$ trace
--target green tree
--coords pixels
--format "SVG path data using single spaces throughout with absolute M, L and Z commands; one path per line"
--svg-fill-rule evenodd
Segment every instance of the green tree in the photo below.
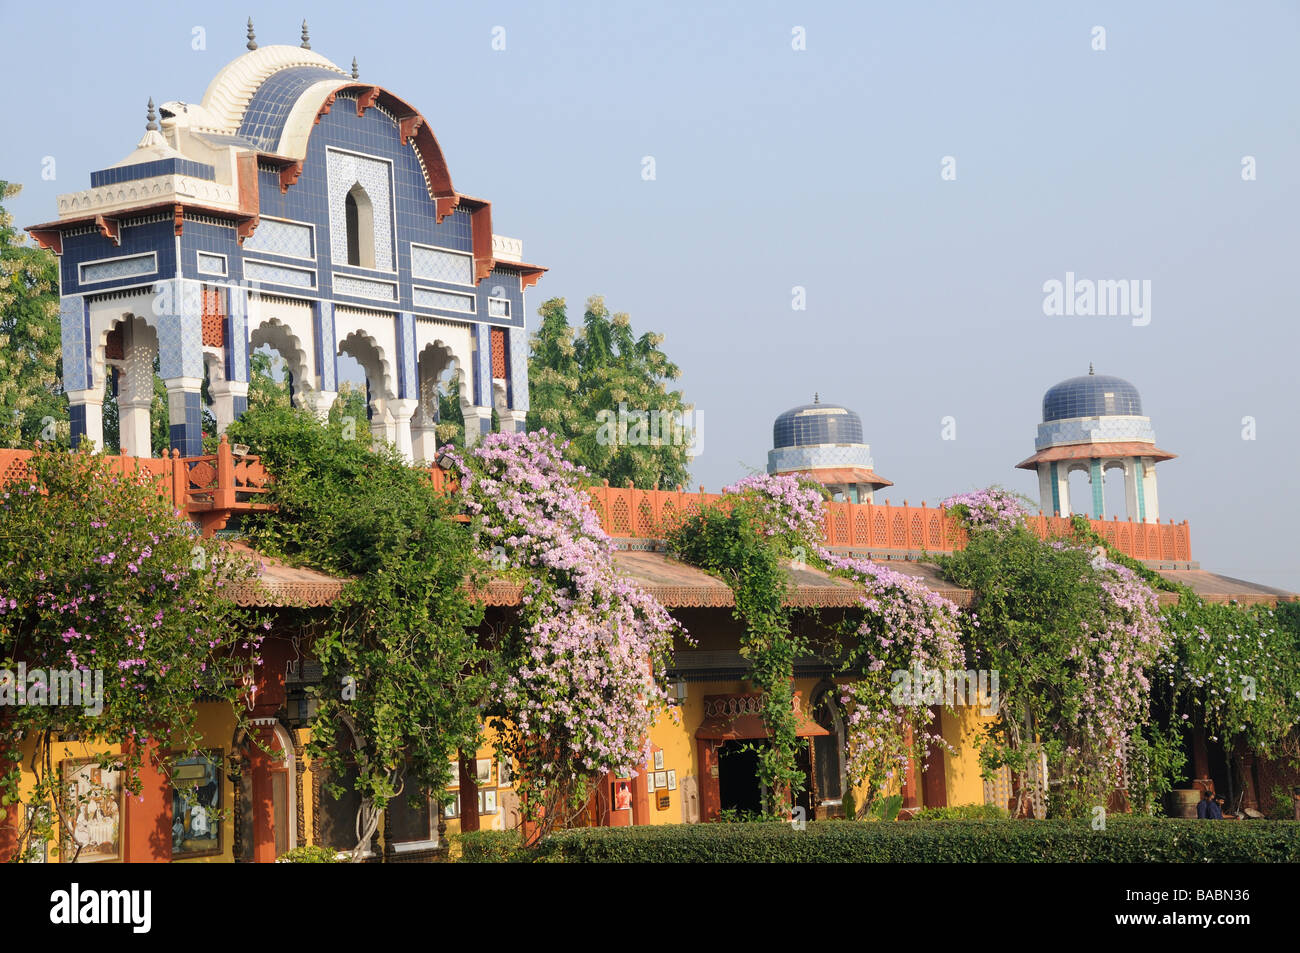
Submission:
M 251 410 L 228 429 L 231 440 L 248 444 L 277 477 L 271 499 L 278 509 L 248 518 L 244 528 L 260 550 L 294 559 L 352 580 L 324 619 L 312 623 L 311 649 L 324 668 L 318 713 L 312 724 L 311 756 L 322 760 L 336 779 L 350 769 L 340 746 L 346 721 L 355 732 L 355 790 L 361 796 L 354 859 L 363 854 L 389 801 L 396 796 L 441 795 L 450 782 L 448 763 L 462 749 L 475 751 L 480 730 L 478 709 L 487 688 L 476 633 L 484 611 L 465 591 L 473 557 L 469 535 L 454 518 L 456 504 L 433 489 L 427 470 L 406 466 L 390 445 L 371 451 L 369 439 L 350 439 L 340 423 L 325 424 L 304 410 L 271 405 Z M 331 794 L 342 793 L 339 784 L 330 783 Z
M 533 339 L 529 365 L 531 407 L 527 420 L 528 430 L 546 429 L 571 443 L 566 455 L 596 476 L 618 486 L 630 481 L 639 487 L 679 488 L 688 482 L 693 435 L 681 391 L 668 389 L 681 373 L 660 348 L 663 337 L 650 331 L 635 337 L 628 314 L 610 314 L 601 296 L 588 298 L 582 329 L 576 333 L 568 322 L 564 298 L 550 299 L 538 309 L 543 321 Z
M 25 237 L 14 229 L 12 217 L 0 203 L 0 445 L 8 447 L 29 446 L 36 440 L 49 441 L 68 438 L 67 399 L 61 388 L 61 332 L 58 309 L 58 264 L 54 254 L 26 243 Z M 19 193 L 21 186 L 0 180 L 0 202 Z

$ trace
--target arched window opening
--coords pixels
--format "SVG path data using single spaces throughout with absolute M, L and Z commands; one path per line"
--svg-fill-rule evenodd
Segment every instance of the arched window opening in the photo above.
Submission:
M 368 268 L 375 268 L 374 226 L 373 207 L 371 200 L 358 182 L 351 189 L 345 197 L 345 224 L 347 236 L 347 261 L 349 265 Z

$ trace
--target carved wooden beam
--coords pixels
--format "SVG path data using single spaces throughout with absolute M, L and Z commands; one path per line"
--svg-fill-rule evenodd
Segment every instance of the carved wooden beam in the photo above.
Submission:
M 400 132 L 402 144 L 405 145 L 413 138 L 420 127 L 424 122 L 424 118 L 417 114 L 403 117 L 399 120 Z
M 282 194 L 286 193 L 289 187 L 298 181 L 303 171 L 303 161 L 296 161 L 281 168 L 279 172 L 279 181 Z
M 529 270 L 520 272 L 520 281 L 521 291 L 525 290 L 536 285 L 544 273 L 544 269 L 537 269 L 535 270 Z
M 453 193 L 447 194 L 439 194 L 435 196 L 436 208 L 436 222 L 440 223 L 446 215 L 450 214 L 458 205 L 460 200 L 459 194 Z
M 381 92 L 380 87 L 369 87 L 360 93 L 357 100 L 357 113 L 358 117 L 363 116 L 366 109 L 374 105 L 377 101 Z
M 95 215 L 94 225 L 99 229 L 102 236 L 111 239 L 115 245 L 121 246 L 119 224 L 117 220 L 110 218 L 106 218 L 102 215 Z
M 238 243 L 242 246 L 245 239 L 254 233 L 260 222 L 260 218 L 257 214 L 248 217 L 240 219 L 236 225 Z
M 29 232 L 40 248 L 52 251 L 57 255 L 62 255 L 62 233 L 56 229 L 34 229 Z
M 324 103 L 318 112 L 313 124 L 319 124 L 321 117 L 329 113 L 336 98 L 337 93 L 330 93 L 327 97 Z

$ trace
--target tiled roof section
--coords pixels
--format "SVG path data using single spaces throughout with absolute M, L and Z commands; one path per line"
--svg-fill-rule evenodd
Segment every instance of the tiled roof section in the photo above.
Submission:
M 337 72 L 321 67 L 301 66 L 281 70 L 268 77 L 252 96 L 243 115 L 238 136 L 253 141 L 262 151 L 276 151 L 284 126 L 299 98 L 307 89 L 319 82 L 341 80 Z
M 1084 443 L 1053 447 L 1040 451 L 1015 466 L 1021 469 L 1033 469 L 1042 462 L 1113 457 L 1139 456 L 1150 457 L 1158 461 L 1173 459 L 1176 454 L 1157 448 L 1153 444 L 1132 442 L 1115 442 L 1113 443 Z
M 262 554 L 239 542 L 226 542 L 226 548 L 253 561 L 259 573 L 256 579 L 235 584 L 231 591 L 236 603 L 243 606 L 258 607 L 314 607 L 330 605 L 350 580 L 332 576 L 312 569 L 291 566 L 281 561 Z
M 1300 595 L 1288 591 L 1198 569 L 1160 570 L 1160 575 L 1171 581 L 1186 585 L 1207 601 L 1219 603 L 1235 600 L 1244 604 L 1287 602 L 1300 601 Z

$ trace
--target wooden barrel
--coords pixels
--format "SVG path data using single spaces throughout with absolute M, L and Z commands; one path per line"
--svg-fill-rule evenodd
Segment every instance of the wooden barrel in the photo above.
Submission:
M 1193 789 L 1181 789 L 1167 792 L 1167 813 L 1172 817 L 1197 818 L 1197 805 L 1203 795 L 1200 791 Z

